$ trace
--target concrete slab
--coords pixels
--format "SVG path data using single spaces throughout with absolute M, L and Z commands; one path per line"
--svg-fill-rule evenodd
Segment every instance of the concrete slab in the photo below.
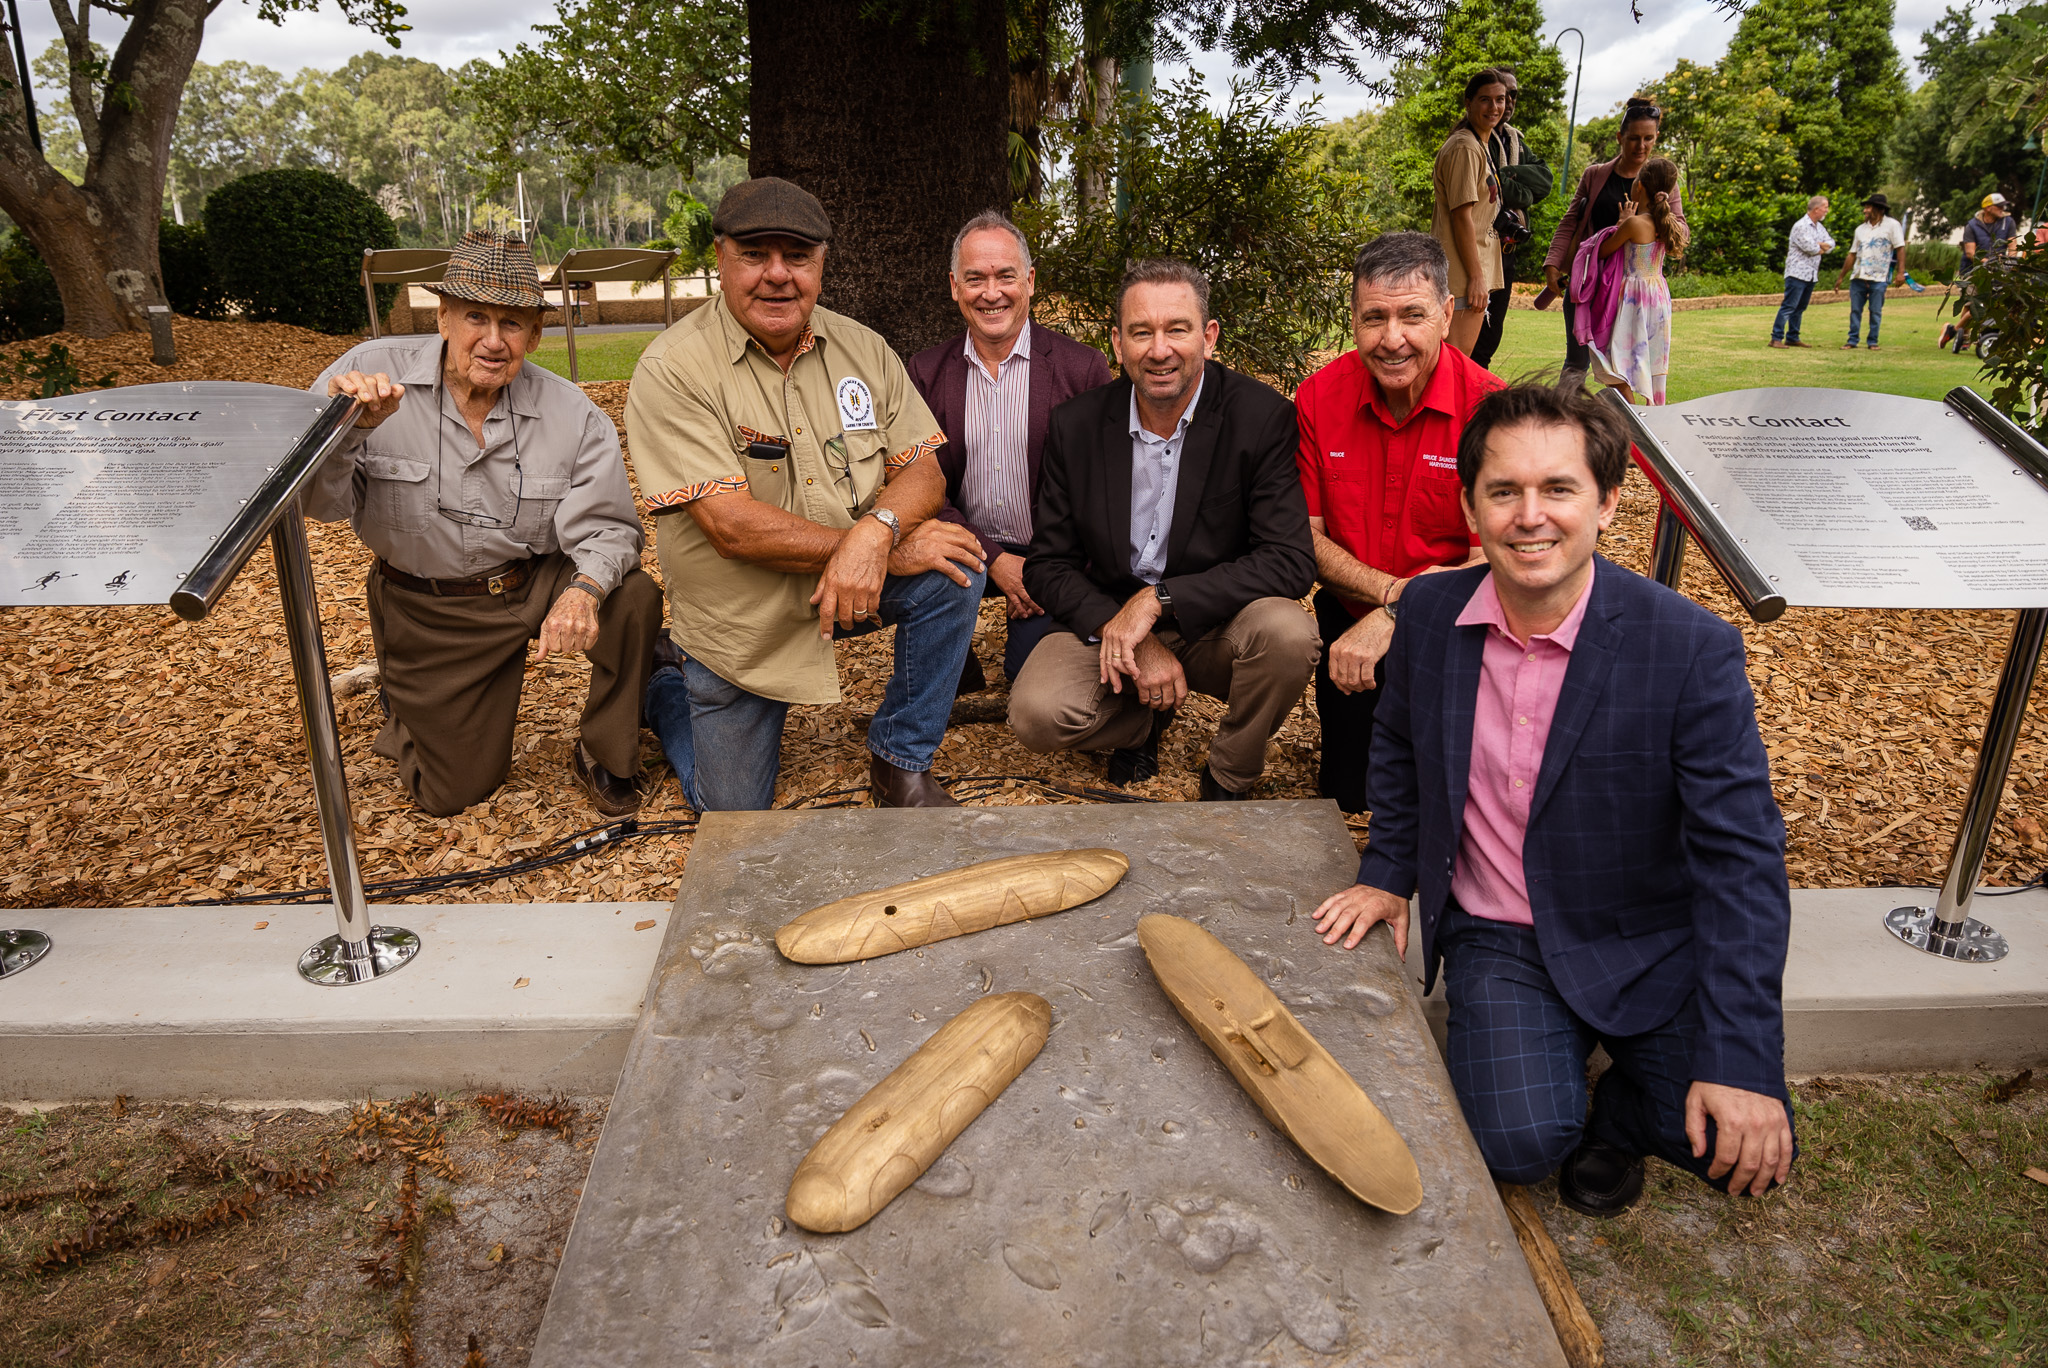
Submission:
M 1332 803 L 709 814 L 697 835 L 646 1017 L 635 1035 L 531 1361 L 536 1367 L 716 1364 L 1408 1365 L 1563 1364 L 1555 1336 L 1391 949 L 1333 953 L 1314 940 L 1307 911 L 1353 876 L 1357 856 Z M 1261 974 L 1385 1111 L 1417 1157 L 1426 1198 L 1417 1212 L 1397 1218 L 1359 1204 L 1277 1133 L 1159 991 L 1135 938 L 1138 917 L 1161 910 L 1201 921 Z M 1052 1002 L 1055 1026 L 1044 1050 L 910 1190 L 857 1231 L 817 1237 L 785 1223 L 786 1187 L 801 1157 L 841 1112 L 977 996 L 1023 988 Z M 827 900 L 999 855 L 1104 844 L 1130 856 L 1130 874 L 1104 898 L 1067 912 L 852 965 L 803 967 L 780 958 L 771 936 L 785 920 Z
M 1792 889 L 1792 926 L 1784 984 L 1787 1074 L 1797 1077 L 1842 1073 L 2013 1069 L 2048 1064 L 2048 890 L 1973 899 L 1972 914 L 2006 936 L 2012 949 L 2004 960 L 1985 966 L 1942 960 L 1906 946 L 1884 929 L 1883 916 L 1892 908 L 1933 897 L 1914 889 Z M 1440 980 L 1422 1005 L 1440 1049 L 1447 1009 Z M 1411 940 L 1406 968 L 1411 989 L 1419 994 L 1422 969 L 1419 940 Z
M 391 976 L 349 987 L 322 988 L 300 981 L 294 966 L 301 951 L 335 928 L 331 911 L 300 906 L 18 910 L 0 916 L 47 932 L 56 943 L 47 960 L 0 983 L 0 1098 L 54 1101 L 128 1095 L 138 1099 L 342 1098 L 483 1086 L 601 1094 L 613 1089 L 671 913 L 663 903 L 596 903 L 537 905 L 407 905 L 372 908 L 373 921 L 412 928 L 425 942 L 418 958 Z

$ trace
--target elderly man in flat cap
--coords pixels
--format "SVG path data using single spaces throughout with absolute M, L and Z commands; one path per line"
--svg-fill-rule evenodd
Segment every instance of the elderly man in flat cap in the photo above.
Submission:
M 581 650 L 591 662 L 591 682 L 570 771 L 601 813 L 615 817 L 637 811 L 640 707 L 661 619 L 660 589 L 639 566 L 643 538 L 614 426 L 577 386 L 524 359 L 540 338 L 543 300 L 531 251 L 520 239 L 471 232 L 456 250 L 439 287 L 438 335 L 382 337 L 351 349 L 314 382 L 314 392 L 347 393 L 365 405 L 350 439 L 323 466 L 305 497 L 306 515 L 327 522 L 346 518 L 378 559 L 368 576 L 367 605 L 382 676 L 386 721 L 372 749 L 397 763 L 402 782 L 421 809 L 451 816 L 493 793 L 509 772 L 528 641 L 538 638 L 537 659 Z
M 657 515 L 657 549 L 670 601 L 670 637 L 659 645 L 645 709 L 689 801 L 699 811 L 765 809 L 774 801 L 784 720 L 791 704 L 828 704 L 840 699 L 833 638 L 895 626 L 893 673 L 868 731 L 871 798 L 877 806 L 954 806 L 930 773 L 975 624 L 986 569 L 980 545 L 969 529 L 933 517 L 944 503 L 945 479 L 932 455 L 946 437 L 900 361 L 874 331 L 817 305 L 832 228 L 820 202 L 794 184 L 769 176 L 744 182 L 724 195 L 712 218 L 722 294 L 663 333 L 638 360 L 627 403 L 629 451 L 642 493 Z

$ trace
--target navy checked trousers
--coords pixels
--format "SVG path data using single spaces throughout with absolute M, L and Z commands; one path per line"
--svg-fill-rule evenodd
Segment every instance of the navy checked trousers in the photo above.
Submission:
M 1663 1027 L 1627 1038 L 1603 1035 L 1576 1015 L 1558 993 L 1543 963 L 1533 927 L 1473 917 L 1452 901 L 1446 905 L 1437 933 L 1449 1009 L 1447 1046 L 1449 1073 L 1466 1118 L 1490 1171 L 1500 1181 L 1532 1185 L 1555 1171 L 1587 1135 L 1634 1156 L 1655 1155 L 1726 1192 L 1728 1176 L 1708 1178 L 1715 1142 L 1715 1124 L 1708 1118 L 1706 1155 L 1695 1158 L 1684 1132 L 1684 1109 L 1700 1017 L 1696 994 Z M 1613 1061 L 1594 1088 L 1589 1118 L 1586 1061 L 1597 1042 Z

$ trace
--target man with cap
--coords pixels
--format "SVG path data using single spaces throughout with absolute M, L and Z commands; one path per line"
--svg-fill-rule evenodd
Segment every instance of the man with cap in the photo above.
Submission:
M 1856 349 L 1866 300 L 1871 314 L 1867 349 L 1878 349 L 1880 322 L 1887 286 L 1902 283 L 1905 236 L 1899 221 L 1889 215 L 1888 197 L 1880 191 L 1864 200 L 1865 222 L 1857 226 L 1837 284 L 1848 278 L 1850 295 L 1849 329 L 1844 349 Z
M 539 640 L 537 659 L 581 650 L 591 662 L 591 681 L 570 771 L 603 815 L 637 811 L 640 707 L 661 615 L 659 589 L 639 567 L 643 539 L 614 426 L 576 385 L 524 360 L 540 337 L 544 300 L 530 248 L 520 239 L 472 231 L 455 250 L 441 284 L 437 334 L 380 338 L 355 346 L 314 381 L 314 392 L 350 394 L 364 406 L 348 441 L 322 466 L 305 498 L 306 515 L 327 522 L 346 518 L 376 557 L 365 596 L 381 672 L 386 719 L 372 749 L 397 763 L 401 780 L 418 805 L 436 816 L 452 815 L 492 794 L 509 774 L 528 641 Z
M 1967 339 L 1971 334 L 1973 288 L 1970 282 L 1975 271 L 1985 264 L 1994 263 L 2009 250 L 2016 237 L 2016 223 L 2009 211 L 2007 200 L 2001 193 L 1993 192 L 1982 199 L 1979 212 L 1964 226 L 1958 279 L 1964 286 L 1962 305 L 1956 322 L 1944 328 L 1937 345 L 1945 347 L 1958 336 Z
M 646 711 L 691 805 L 700 810 L 764 809 L 773 803 L 784 720 L 791 704 L 832 704 L 840 699 L 833 639 L 890 625 L 898 629 L 891 678 L 867 733 L 871 796 L 878 806 L 956 806 L 930 774 L 977 617 L 986 569 L 979 542 L 967 528 L 937 519 L 946 482 L 932 455 L 947 439 L 899 360 L 874 331 L 817 305 L 832 226 L 816 198 L 788 181 L 763 176 L 728 190 L 712 216 L 721 294 L 656 338 L 637 363 L 627 404 L 630 459 L 657 522 L 657 550 L 670 599 L 671 625 L 648 685 Z

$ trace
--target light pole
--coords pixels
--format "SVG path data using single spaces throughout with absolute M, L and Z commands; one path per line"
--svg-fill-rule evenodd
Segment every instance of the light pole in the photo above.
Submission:
M 1567 147 L 1564 160 L 1562 180 L 1569 197 L 1573 192 L 1570 175 L 1576 118 L 1576 107 L 1582 76 L 1584 48 L 1584 33 L 1575 27 L 1568 27 L 1558 32 L 1552 40 L 1554 46 L 1560 45 L 1562 37 L 1568 33 L 1578 35 L 1579 43 L 1568 126 Z

